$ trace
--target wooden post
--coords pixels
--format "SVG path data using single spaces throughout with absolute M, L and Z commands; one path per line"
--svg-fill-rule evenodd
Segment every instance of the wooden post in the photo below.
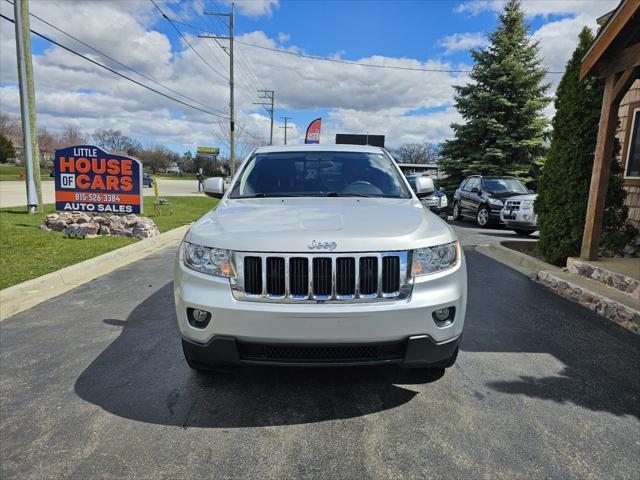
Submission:
M 613 73 L 607 76 L 604 91 L 596 146 L 584 232 L 580 258 L 587 260 L 593 260 L 597 258 L 600 241 L 607 189 L 612 158 L 614 137 L 617 126 L 619 99 L 614 98 L 615 76 Z

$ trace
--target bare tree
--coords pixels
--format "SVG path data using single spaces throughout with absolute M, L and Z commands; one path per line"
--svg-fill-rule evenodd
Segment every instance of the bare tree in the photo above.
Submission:
M 79 128 L 69 124 L 67 124 L 63 129 L 59 137 L 59 143 L 62 148 L 70 146 L 81 145 L 87 142 L 86 137 Z
M 41 166 L 45 166 L 48 162 L 52 161 L 54 152 L 57 146 L 57 139 L 54 135 L 47 131 L 46 127 L 42 127 L 38 129 L 38 144 L 40 152 L 40 162 Z
M 97 129 L 92 135 L 92 140 L 100 147 L 115 152 L 121 152 L 131 155 L 142 150 L 142 146 L 140 142 L 132 138 L 122 134 L 122 132 L 118 130 L 108 129 Z
M 6 112 L 0 111 L 0 134 L 2 134 L 9 138 L 13 141 L 19 141 L 20 145 L 22 144 L 22 131 L 21 126 L 19 120 L 15 118 Z
M 401 146 L 394 151 L 394 153 L 399 162 L 404 163 L 433 164 L 438 163 L 439 157 L 439 146 L 431 143 L 408 143 Z
M 142 162 L 144 166 L 152 170 L 153 173 L 165 171 L 171 164 L 178 161 L 180 157 L 178 154 L 161 145 L 155 145 L 148 149 L 141 149 L 136 152 L 136 157 Z

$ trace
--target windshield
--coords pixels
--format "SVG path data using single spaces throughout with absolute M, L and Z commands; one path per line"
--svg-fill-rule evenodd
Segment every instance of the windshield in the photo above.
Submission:
M 483 181 L 483 189 L 488 192 L 493 194 L 510 193 L 526 194 L 530 192 L 521 182 L 514 178 L 485 178 Z
M 229 196 L 231 198 L 278 197 L 298 196 L 342 196 L 410 198 L 411 196 L 400 175 L 389 157 L 382 153 L 301 151 L 293 152 L 258 153 L 247 161 Z

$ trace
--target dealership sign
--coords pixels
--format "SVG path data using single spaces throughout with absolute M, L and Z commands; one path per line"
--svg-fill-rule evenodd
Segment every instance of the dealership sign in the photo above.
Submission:
M 56 210 L 63 211 L 106 212 L 117 214 L 142 213 L 143 209 L 142 194 L 142 166 L 138 160 L 124 156 L 110 153 L 94 146 L 83 145 L 56 150 L 54 165 Z
M 196 152 L 197 154 L 214 155 L 218 155 L 219 153 L 219 148 L 217 147 L 202 146 L 198 146 Z

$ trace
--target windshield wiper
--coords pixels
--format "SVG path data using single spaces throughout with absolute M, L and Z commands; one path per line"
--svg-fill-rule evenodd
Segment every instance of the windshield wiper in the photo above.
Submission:
M 346 193 L 330 192 L 325 195 L 328 197 L 363 197 L 368 198 L 372 197 L 371 195 L 355 193 Z
M 299 195 L 284 194 L 278 193 L 257 193 L 253 195 L 240 197 L 241 198 L 269 198 L 288 197 L 298 197 Z

